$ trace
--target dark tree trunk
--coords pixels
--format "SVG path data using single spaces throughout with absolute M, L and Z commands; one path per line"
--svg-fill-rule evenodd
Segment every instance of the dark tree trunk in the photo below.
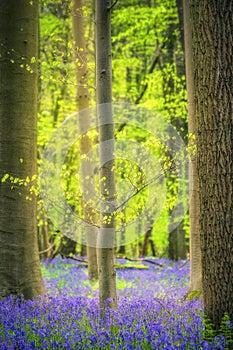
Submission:
M 181 79 L 185 74 L 185 65 L 183 55 L 177 55 L 178 47 L 178 41 L 180 40 L 183 47 L 183 30 L 181 31 L 183 27 L 182 15 L 182 7 L 179 0 L 177 1 L 179 19 L 179 25 L 173 21 L 169 26 L 167 30 L 167 36 L 169 39 L 166 44 L 167 54 L 163 56 L 164 65 L 175 63 L 176 67 L 176 72 L 173 70 L 170 74 L 164 69 L 163 76 L 163 91 L 165 102 L 164 108 L 169 112 L 171 122 L 183 138 L 185 140 L 187 136 L 187 123 L 186 119 L 180 117 L 174 107 L 173 101 L 176 94 L 176 90 L 174 76 L 176 73 Z M 168 245 L 168 255 L 171 260 L 178 260 L 179 258 L 186 259 L 186 248 L 185 235 L 184 222 L 183 218 L 185 213 L 182 202 L 175 208 L 174 206 L 169 209 L 169 221 L 168 230 L 169 234 Z M 171 173 L 166 174 L 168 188 L 167 189 L 168 196 L 176 196 L 176 184 L 177 178 Z M 177 37 L 176 31 L 180 29 L 180 35 Z M 175 223 L 179 221 L 179 226 Z M 174 61 L 174 56 L 176 57 L 175 62 Z M 168 160 L 170 156 L 168 153 Z
M 232 0 L 191 0 L 191 11 L 193 26 L 193 52 L 195 99 L 195 113 L 197 124 L 197 162 L 200 191 L 200 219 L 202 262 L 204 305 L 205 313 L 217 329 L 225 312 L 229 314 L 231 321 L 233 321 L 233 4 Z
M 168 250 L 169 258 L 175 261 L 177 261 L 180 259 L 186 259 L 187 255 L 187 249 L 186 244 L 185 233 L 183 229 L 183 222 L 181 222 L 181 223 L 174 231 L 170 232 L 169 239 L 169 246 Z
M 41 211 L 42 211 L 40 218 L 41 222 L 40 226 L 38 226 L 38 231 L 37 229 L 38 235 L 39 251 L 41 260 L 42 259 L 47 259 L 49 258 L 51 254 L 49 238 L 48 229 L 48 223 L 45 216 L 45 214 L 42 209 Z
M 184 15 L 183 4 L 183 0 L 176 0 L 176 4 L 178 12 L 179 23 L 180 39 L 181 44 L 183 52 L 185 51 L 184 34 Z
M 148 255 L 148 250 L 151 239 L 153 227 L 154 220 L 153 219 L 149 219 L 148 227 L 145 233 L 144 238 L 143 245 L 142 243 L 141 254 L 139 255 L 146 256 Z
M 77 243 L 73 240 L 68 237 L 63 237 L 62 239 L 61 246 L 59 250 L 61 254 L 67 256 L 71 254 L 71 255 L 75 255 L 76 251 L 76 247 Z

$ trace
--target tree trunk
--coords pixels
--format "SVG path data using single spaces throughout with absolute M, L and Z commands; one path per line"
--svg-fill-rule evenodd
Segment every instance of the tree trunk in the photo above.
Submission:
M 163 59 L 163 63 L 164 67 L 162 72 L 163 76 L 163 84 L 164 108 L 169 116 L 171 123 L 185 140 L 187 133 L 187 121 L 182 117 L 180 117 L 180 112 L 174 108 L 174 96 L 176 99 L 177 89 L 174 76 L 176 75 L 180 78 L 184 76 L 185 72 L 185 66 L 183 56 L 182 54 L 178 56 L 178 41 L 182 42 L 182 31 L 178 37 L 176 33 L 181 27 L 181 23 L 177 23 L 173 20 L 168 27 L 166 35 L 168 39 L 166 46 L 167 52 Z M 174 203 L 169 209 L 169 220 L 168 231 L 169 235 L 168 242 L 168 255 L 171 260 L 178 260 L 179 258 L 186 259 L 186 244 L 185 240 L 184 217 L 185 213 L 182 201 L 177 205 Z M 177 196 L 176 190 L 177 179 L 173 173 L 166 173 L 167 192 L 168 198 Z M 172 71 L 168 72 L 166 68 L 167 64 L 170 68 L 173 62 L 176 68 L 172 67 Z M 167 160 L 172 162 L 171 156 L 167 153 Z M 178 11 L 177 16 L 180 15 L 180 11 Z M 177 1 L 177 5 L 181 1 Z M 171 149 L 172 147 L 172 139 L 171 141 Z M 176 225 L 178 221 L 180 225 Z M 182 191 L 180 188 L 180 194 Z
M 190 203 L 189 207 L 190 229 L 190 281 L 189 292 L 198 291 L 202 291 L 201 257 L 200 236 L 200 227 L 199 222 L 200 208 L 198 188 L 197 169 L 197 164 L 196 153 L 194 148 L 196 136 L 196 125 L 194 115 L 195 110 L 194 107 L 194 80 L 192 56 L 192 29 L 189 0 L 183 0 L 184 22 L 185 48 L 186 79 L 187 92 L 188 98 L 188 124 L 191 150 L 190 155 L 191 160 L 189 169 L 190 189 Z
M 187 255 L 186 241 L 185 236 L 184 224 L 184 220 L 181 220 L 179 224 L 178 225 L 173 221 L 170 218 L 170 223 L 169 238 L 168 255 L 170 259 L 177 261 L 180 259 L 186 259 Z M 183 204 L 179 203 L 173 211 L 173 215 L 175 219 L 184 217 L 184 213 Z M 175 225 L 174 224 L 178 226 L 173 230 L 172 229 L 172 225 Z
M 39 219 L 41 222 L 39 226 L 37 227 L 38 237 L 38 242 L 40 258 L 43 259 L 48 259 L 50 256 L 51 252 L 49 248 L 50 248 L 49 236 L 48 231 L 48 223 L 44 212 L 42 208 L 41 213 Z M 40 253 L 43 251 L 45 253 Z
M 176 5 L 178 13 L 179 23 L 180 40 L 183 52 L 185 51 L 184 34 L 184 9 L 183 0 L 176 0 Z
M 0 298 L 11 294 L 18 296 L 22 294 L 27 298 L 32 298 L 44 293 L 41 275 L 38 250 L 36 212 L 36 196 L 30 193 L 30 189 L 35 184 L 31 177 L 36 175 L 37 154 L 36 149 L 36 123 L 38 90 L 37 65 L 38 33 L 38 1 L 31 2 L 23 0 L 0 0 L 0 41 L 1 45 L 0 68 L 1 83 L 0 90 L 0 149 L 1 179 L 4 174 L 8 174 L 14 178 L 24 179 L 29 178 L 30 182 L 25 186 L 18 183 L 12 184 L 9 177 L 5 182 L 0 184 L 0 254 L 1 258 L 0 277 Z
M 118 255 L 123 255 L 123 257 L 126 253 L 125 244 L 125 234 L 126 232 L 125 227 L 125 223 L 126 211 L 124 207 L 122 210 L 122 211 L 124 215 L 122 220 L 121 221 L 121 231 L 120 238 L 121 236 L 120 246 L 118 251 Z
M 71 254 L 71 255 L 75 255 L 76 251 L 77 242 L 72 239 L 68 237 L 63 236 L 61 242 L 60 249 L 59 247 L 59 252 L 61 255 L 68 256 Z
M 197 164 L 200 193 L 200 220 L 201 240 L 204 305 L 205 314 L 212 322 L 215 328 L 218 328 L 224 313 L 228 313 L 233 323 L 233 183 L 233 66 L 233 0 L 191 0 L 191 13 L 192 21 L 195 105 L 195 114 L 197 125 Z
M 153 257 L 156 257 L 157 253 L 156 252 L 156 248 L 153 238 L 151 237 L 150 239 L 151 253 Z
M 96 226 L 92 225 L 96 221 L 95 209 L 91 207 L 94 205 L 89 201 L 93 202 L 94 186 L 90 176 L 93 174 L 93 167 L 91 161 L 88 157 L 88 154 L 91 150 L 92 146 L 92 142 L 86 131 L 89 131 L 91 122 L 89 109 L 89 102 L 90 96 L 88 86 L 88 77 L 87 56 L 84 29 L 83 0 L 73 0 L 73 14 L 72 18 L 73 22 L 73 35 L 75 43 L 76 70 L 77 92 L 76 98 L 79 111 L 84 110 L 86 111 L 82 113 L 79 113 L 78 117 L 80 133 L 82 136 L 80 142 L 80 151 L 81 155 L 86 155 L 81 162 L 82 185 L 83 201 L 83 211 L 84 221 L 90 223 L 91 225 L 86 225 L 85 230 L 87 242 L 88 272 L 91 279 L 97 279 L 98 277 L 97 257 L 96 250 L 96 239 L 97 234 Z
M 143 256 L 148 256 L 148 252 L 149 244 L 152 238 L 152 232 L 153 228 L 154 220 L 153 218 L 148 217 L 148 225 L 146 231 L 144 235 L 144 240 L 142 244 L 141 253 L 140 255 Z
M 115 220 L 114 215 L 116 195 L 114 165 L 114 128 L 111 101 L 112 103 L 112 82 L 111 59 L 111 13 L 110 9 L 111 5 L 111 0 L 96 0 L 96 77 L 97 99 L 97 111 L 99 130 L 99 140 L 100 168 L 99 172 L 100 192 L 101 206 L 100 225 L 100 229 L 98 234 L 97 249 L 99 276 L 100 307 L 104 307 L 108 299 L 108 306 L 115 309 L 117 308 L 116 276 L 114 252 L 115 236 Z

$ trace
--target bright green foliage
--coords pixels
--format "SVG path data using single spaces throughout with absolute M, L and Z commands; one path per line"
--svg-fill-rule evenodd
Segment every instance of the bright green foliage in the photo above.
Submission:
M 127 0 L 123 2 L 119 1 L 112 11 L 113 97 L 114 101 L 121 101 L 141 104 L 150 110 L 155 111 L 177 127 L 178 131 L 184 138 L 187 134 L 187 120 L 185 82 L 183 68 L 183 55 L 178 23 L 178 15 L 175 0 L 144 1 L 132 0 Z M 38 130 L 39 154 L 55 128 L 59 126 L 63 120 L 76 110 L 76 90 L 74 56 L 71 17 L 71 1 L 42 0 L 41 4 L 40 25 L 40 102 Z M 148 190 L 146 185 L 148 181 L 143 171 L 136 164 L 125 159 L 118 158 L 116 162 L 116 173 L 119 204 L 130 197 L 128 203 L 118 211 L 116 220 L 119 227 L 123 227 L 136 218 L 141 214 L 148 198 Z M 164 207 L 160 207 L 157 215 L 153 211 L 145 213 L 143 220 L 153 221 L 152 237 L 159 255 L 167 255 L 167 229 L 169 222 L 169 210 L 174 207 L 179 184 L 174 173 L 174 178 L 167 179 L 166 200 Z M 78 153 L 79 141 L 77 141 L 67 154 L 66 161 L 62 169 L 64 190 L 66 194 L 67 201 L 74 209 L 81 219 L 83 214 L 81 209 L 83 205 L 79 174 L 80 158 Z M 164 151 L 163 146 L 156 138 L 138 128 L 127 126 L 115 134 L 118 141 L 122 138 L 134 141 L 147 150 L 141 157 L 151 154 L 157 158 L 162 169 L 171 166 L 170 160 Z M 95 105 L 94 24 L 92 5 L 92 1 L 87 1 L 84 8 L 86 28 L 90 92 L 91 96 L 90 105 Z M 157 196 L 164 194 L 164 188 L 160 186 L 157 190 Z M 98 194 L 98 171 L 94 183 Z M 156 128 L 155 120 L 144 121 Z M 93 140 L 97 138 L 95 129 L 90 136 Z M 136 237 L 140 232 L 140 222 L 139 222 Z M 184 195 L 184 204 L 188 200 Z M 131 245 L 126 249 L 131 252 Z
M 72 48 L 71 24 L 71 20 L 67 14 L 68 17 L 59 18 L 54 14 L 44 10 L 41 14 L 40 19 L 40 62 L 41 60 L 40 67 L 41 72 L 40 77 L 41 85 L 40 96 L 39 129 L 39 145 L 43 145 L 48 139 L 54 127 L 56 127 L 68 115 L 75 110 L 75 81 L 74 70 L 72 62 L 72 51 L 70 48 L 70 44 Z
M 123 6 L 119 4 L 119 9 L 114 10 L 112 18 L 113 28 L 113 95 L 116 101 L 126 101 L 136 103 L 141 103 L 146 107 L 158 112 L 176 127 L 178 131 L 184 139 L 187 135 L 187 121 L 184 61 L 178 23 L 178 15 L 175 1 L 158 1 L 153 6 L 149 7 L 147 2 L 136 3 L 131 1 L 126 1 Z M 166 207 L 165 212 L 172 209 L 176 203 L 178 190 L 181 192 L 175 174 L 167 178 L 167 190 Z M 156 245 L 161 243 L 166 245 L 167 238 L 167 234 L 162 234 L 163 231 L 167 232 L 168 219 L 168 214 L 164 213 L 161 218 L 167 218 L 163 221 L 164 229 L 157 227 L 157 223 L 154 224 L 154 235 L 156 235 Z M 160 148 L 156 145 L 157 149 L 155 153 L 164 167 L 171 166 L 170 159 L 165 149 Z M 143 144 L 149 144 L 152 148 L 154 140 L 147 139 L 146 142 L 140 134 L 136 136 L 134 130 L 134 137 Z M 187 196 L 184 192 L 183 202 L 185 208 L 187 205 Z M 186 223 L 185 228 L 188 232 L 189 228 Z M 154 124 L 153 119 L 150 124 Z

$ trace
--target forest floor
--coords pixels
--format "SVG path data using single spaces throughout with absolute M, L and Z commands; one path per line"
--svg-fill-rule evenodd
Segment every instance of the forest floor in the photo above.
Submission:
M 34 301 L 14 300 L 12 296 L 0 302 L 0 350 L 51 349 L 134 349 L 140 350 L 161 349 L 173 350 L 200 349 L 230 349 L 230 343 L 227 339 L 228 322 L 226 322 L 223 332 L 225 336 L 215 336 L 210 328 L 205 331 L 205 340 L 203 339 L 204 329 L 202 300 L 194 298 L 190 300 L 185 299 L 189 282 L 189 262 L 180 261 L 174 262 L 164 259 L 154 259 L 155 265 L 148 262 L 130 262 L 120 258 L 117 262 L 118 311 L 108 310 L 103 318 L 100 317 L 100 311 L 98 305 L 98 282 L 91 282 L 88 277 L 86 267 L 80 262 L 69 259 L 63 259 L 59 256 L 53 260 L 42 263 L 42 273 L 47 294 Z

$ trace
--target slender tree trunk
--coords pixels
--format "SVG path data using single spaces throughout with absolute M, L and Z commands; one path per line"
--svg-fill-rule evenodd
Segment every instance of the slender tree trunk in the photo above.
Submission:
M 122 220 L 121 221 L 121 235 L 120 233 L 121 240 L 120 247 L 118 253 L 120 255 L 125 255 L 126 251 L 125 246 L 125 232 L 126 234 L 125 225 L 126 211 L 124 207 L 122 210 L 122 211 L 124 215 Z
M 174 111 L 174 97 L 176 94 L 176 89 L 174 75 L 175 73 L 181 78 L 185 73 L 185 66 L 182 54 L 177 61 L 177 41 L 180 40 L 182 44 L 182 32 L 179 38 L 175 35 L 176 30 L 180 28 L 182 24 L 178 25 L 174 20 L 169 26 L 167 30 L 167 36 L 170 40 L 166 43 L 167 53 L 165 57 L 164 66 L 165 69 L 167 64 L 175 63 L 177 70 L 169 73 L 166 69 L 163 70 L 163 92 L 165 100 L 165 108 L 169 113 L 171 120 L 171 124 L 177 129 L 181 136 L 185 137 L 187 132 L 187 124 L 186 120 L 178 116 L 176 111 Z M 182 202 L 176 207 L 169 208 L 169 222 L 168 229 L 169 235 L 168 244 L 169 242 L 168 251 L 168 255 L 171 260 L 178 260 L 179 258 L 186 259 L 186 244 L 185 240 L 184 217 L 185 211 Z M 168 191 L 168 196 L 176 196 L 176 182 L 177 180 L 171 172 L 166 175 L 167 179 Z M 168 154 L 167 156 L 168 162 L 170 157 Z M 179 226 L 175 223 L 179 221 Z M 176 58 L 174 61 L 174 55 Z
M 86 111 L 79 114 L 79 119 L 78 117 L 80 133 L 82 135 L 80 143 L 80 149 L 81 155 L 87 155 L 81 162 L 82 185 L 83 201 L 83 210 L 84 220 L 91 224 L 96 223 L 96 217 L 95 210 L 90 202 L 93 198 L 94 190 L 94 185 L 89 175 L 93 174 L 93 167 L 88 155 L 92 147 L 92 142 L 86 131 L 90 129 L 90 123 L 89 102 L 90 96 L 88 86 L 88 75 L 87 58 L 85 38 L 84 28 L 83 1 L 81 0 L 73 0 L 73 35 L 75 43 L 77 94 L 76 98 L 79 111 L 84 110 Z M 85 226 L 87 242 L 88 270 L 90 279 L 97 279 L 98 277 L 96 246 L 97 231 L 95 225 Z
M 156 247 L 153 239 L 152 236 L 150 240 L 151 252 L 153 257 L 156 257 Z
M 142 250 L 140 255 L 143 256 L 148 256 L 148 250 L 150 239 L 151 239 L 152 227 L 150 227 L 146 232 L 144 238 L 144 240 L 142 246 Z
M 169 240 L 168 255 L 170 259 L 177 261 L 180 259 L 186 259 L 187 253 L 185 234 L 184 227 L 184 219 L 183 218 L 173 231 L 172 228 L 173 224 L 174 225 L 175 221 L 170 220 L 170 225 L 171 231 L 169 235 Z M 173 215 L 175 219 L 184 217 L 184 212 L 183 203 L 179 203 L 173 211 Z
M 40 257 L 40 258 L 45 259 L 49 258 L 51 253 L 50 249 L 49 251 L 50 244 L 49 240 L 48 227 L 48 223 L 45 214 L 42 209 L 42 212 L 40 217 L 41 223 L 37 230 L 38 234 L 39 251 Z M 40 252 L 45 251 L 42 255 Z
M 184 34 L 184 9 L 183 0 L 176 0 L 176 5 L 178 13 L 179 21 L 179 22 L 180 40 L 183 52 L 185 51 Z
M 98 258 L 99 278 L 100 306 L 103 307 L 108 299 L 108 306 L 117 309 L 116 276 L 114 251 L 115 235 L 115 220 L 114 215 L 116 196 L 114 166 L 114 128 L 111 101 L 112 103 L 112 82 L 111 59 L 111 12 L 109 9 L 111 6 L 111 0 L 96 0 L 96 77 L 97 99 L 97 110 L 99 130 L 99 139 L 100 167 L 99 174 L 101 207 L 100 228 L 98 236 L 97 249 Z
M 218 328 L 224 313 L 228 313 L 233 323 L 233 78 L 233 0 L 191 0 L 191 7 L 193 46 L 194 80 L 195 98 L 195 115 L 197 122 L 197 163 L 200 194 L 200 224 L 201 240 L 204 307 L 205 313 L 212 322 L 215 328 Z
M 152 239 L 152 232 L 153 228 L 154 220 L 153 218 L 148 217 L 148 222 L 146 231 L 144 235 L 144 240 L 142 244 L 141 253 L 140 255 L 143 256 L 147 256 L 148 254 L 148 252 L 149 244 Z
M 26 179 L 27 177 L 31 180 L 37 173 L 36 130 L 37 100 L 38 96 L 37 63 L 38 35 L 38 1 L 31 2 L 23 0 L 0 0 L 0 45 L 1 49 L 0 64 L 0 75 L 1 79 L 0 94 L 0 153 L 1 179 L 4 174 L 9 174 L 14 178 Z M 0 273 L 0 298 L 12 294 L 18 296 L 22 294 L 27 298 L 32 298 L 44 293 L 41 275 L 38 250 L 36 212 L 36 197 L 30 193 L 30 189 L 34 182 L 30 181 L 27 186 L 12 185 L 9 179 L 0 184 L 0 254 L 1 258 Z
M 192 27 L 190 11 L 190 0 L 183 0 L 184 22 L 185 52 L 186 74 L 186 81 L 188 100 L 188 126 L 189 130 L 191 151 L 190 155 L 191 159 L 189 170 L 190 188 L 190 204 L 189 208 L 190 226 L 190 281 L 189 292 L 198 291 L 202 291 L 201 257 L 200 236 L 200 227 L 199 222 L 200 208 L 198 188 L 197 167 L 196 151 L 194 150 L 196 135 L 196 125 L 194 115 L 195 110 L 194 105 L 194 82 L 192 48 Z
M 176 0 L 177 13 L 179 20 L 178 24 L 173 22 L 169 27 L 167 33 L 168 38 L 170 38 L 167 44 L 169 56 L 167 57 L 168 63 L 174 62 L 176 66 L 175 71 L 171 75 L 164 74 L 164 87 L 165 97 L 167 101 L 167 108 L 171 118 L 171 122 L 186 142 L 188 129 L 187 121 L 184 117 L 180 117 L 179 112 L 174 114 L 174 108 L 169 107 L 171 102 L 173 106 L 174 97 L 177 92 L 177 86 L 173 75 L 175 74 L 181 79 L 185 74 L 185 64 L 183 55 L 184 49 L 183 15 L 182 0 Z M 179 204 L 169 210 L 169 238 L 168 255 L 171 260 L 185 259 L 187 256 L 187 249 L 185 235 L 185 219 L 184 221 L 185 212 L 184 205 L 181 200 Z M 167 174 L 170 197 L 176 197 L 176 179 L 173 174 Z M 179 29 L 179 35 L 177 38 L 174 34 L 176 29 Z M 180 50 L 180 54 L 178 54 L 179 49 L 177 43 L 181 43 L 182 50 Z M 180 194 L 182 191 L 180 188 Z

